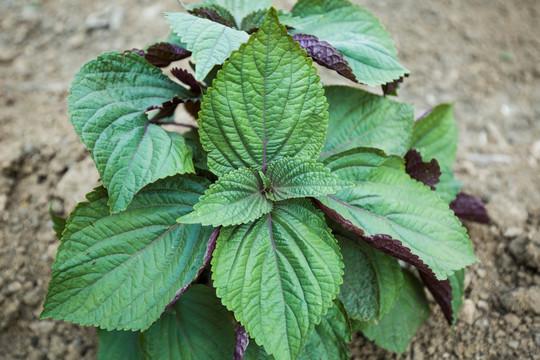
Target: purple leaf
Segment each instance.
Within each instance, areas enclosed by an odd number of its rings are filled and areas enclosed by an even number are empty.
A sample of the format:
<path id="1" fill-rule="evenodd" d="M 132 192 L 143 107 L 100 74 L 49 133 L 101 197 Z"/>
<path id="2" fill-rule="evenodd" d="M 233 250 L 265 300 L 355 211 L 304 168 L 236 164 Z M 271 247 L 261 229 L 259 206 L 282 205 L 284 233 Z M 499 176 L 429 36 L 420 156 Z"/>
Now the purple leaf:
<path id="1" fill-rule="evenodd" d="M 171 71 L 172 75 L 174 76 L 180 81 L 185 84 L 189 86 L 192 93 L 196 95 L 200 95 L 201 93 L 201 89 L 200 85 L 196 80 L 194 76 L 186 70 L 185 69 L 173 68 Z"/>
<path id="2" fill-rule="evenodd" d="M 456 216 L 463 220 L 468 220 L 486 224 L 490 224 L 490 218 L 484 205 L 480 200 L 471 195 L 463 193 L 459 193 L 454 201 L 450 202 L 450 207 L 454 212 Z"/>
<path id="3" fill-rule="evenodd" d="M 216 227 L 214 230 L 209 239 L 207 243 L 207 249 L 203 258 L 203 262 L 201 267 L 197 271 L 197 273 L 192 282 L 187 284 L 183 286 L 176 292 L 174 298 L 165 306 L 164 312 L 165 312 L 174 305 L 174 304 L 180 297 L 199 277 L 210 262 L 213 253 L 215 249 L 217 239 L 219 235 L 221 227 Z"/>
<path id="4" fill-rule="evenodd" d="M 423 281 L 430 291 L 441 308 L 445 317 L 451 325 L 453 315 L 451 303 L 452 299 L 452 294 L 450 284 L 448 280 L 438 280 L 433 272 L 418 256 L 414 254 L 398 240 L 386 234 L 375 234 L 370 236 L 366 236 L 363 230 L 353 225 L 350 221 L 345 219 L 336 211 L 326 206 L 316 199 L 312 198 L 313 203 L 331 219 L 339 225 L 363 241 L 386 254 L 410 264 L 417 268 Z"/>
<path id="5" fill-rule="evenodd" d="M 151 106 L 146 109 L 146 111 L 159 110 L 159 111 L 151 120 L 152 123 L 157 123 L 157 121 L 162 119 L 167 118 L 173 115 L 176 108 L 180 103 L 183 103 L 187 100 L 181 99 L 175 96 L 174 98 L 170 100 L 163 103 L 159 106 Z"/>
<path id="6" fill-rule="evenodd" d="M 216 10 L 209 8 L 203 7 L 199 7 L 201 8 L 196 8 L 188 12 L 191 14 L 196 16 L 200 18 L 204 18 L 223 25 L 231 28 L 235 28 L 235 25 L 231 22 L 223 18 Z"/>
<path id="7" fill-rule="evenodd" d="M 294 40 L 300 43 L 300 47 L 306 50 L 309 57 L 321 65 L 330 69 L 334 70 L 343 76 L 355 82 L 358 82 L 347 62 L 344 58 L 342 53 L 327 42 L 319 39 L 315 36 L 306 34 L 296 34 L 292 36 Z"/>
<path id="8" fill-rule="evenodd" d="M 244 327 L 242 326 L 241 326 L 237 329 L 236 334 L 236 341 L 234 351 L 233 360 L 242 360 L 243 357 L 249 343 L 249 337 Z"/>
<path id="9" fill-rule="evenodd" d="M 133 49 L 128 51 L 139 55 L 145 57 L 145 59 L 153 65 L 159 67 L 164 67 L 168 66 L 172 62 L 184 59 L 190 56 L 191 52 L 187 50 L 180 46 L 166 42 L 161 42 L 152 45 L 145 51 L 137 49 Z"/>
<path id="10" fill-rule="evenodd" d="M 437 279 L 431 272 L 431 274 L 421 271 L 419 271 L 420 276 L 424 284 L 429 290 L 440 307 L 447 321 L 451 325 L 453 322 L 453 314 L 452 303 L 453 297 L 452 292 L 452 288 L 448 279 L 442 281 Z"/>
<path id="11" fill-rule="evenodd" d="M 436 159 L 432 159 L 429 163 L 423 161 L 421 154 L 417 151 L 413 149 L 410 149 L 405 156 L 406 172 L 414 179 L 423 183 L 429 186 L 433 190 L 435 190 L 435 185 L 439 182 L 439 178 L 441 175 L 440 167 Z"/>
<path id="12" fill-rule="evenodd" d="M 397 91 L 404 80 L 404 78 L 409 76 L 409 74 L 406 74 L 395 81 L 385 84 L 382 85 L 383 94 L 386 95 L 397 96 Z"/>

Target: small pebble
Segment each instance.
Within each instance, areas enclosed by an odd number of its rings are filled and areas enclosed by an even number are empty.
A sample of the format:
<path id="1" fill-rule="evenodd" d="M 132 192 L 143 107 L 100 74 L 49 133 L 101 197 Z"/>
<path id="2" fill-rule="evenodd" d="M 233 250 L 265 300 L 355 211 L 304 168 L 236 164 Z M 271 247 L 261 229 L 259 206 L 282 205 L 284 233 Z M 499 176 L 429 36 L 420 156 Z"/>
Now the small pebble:
<path id="1" fill-rule="evenodd" d="M 517 349 L 519 346 L 519 342 L 517 341 L 510 341 L 507 343 L 509 347 L 513 349 Z"/>

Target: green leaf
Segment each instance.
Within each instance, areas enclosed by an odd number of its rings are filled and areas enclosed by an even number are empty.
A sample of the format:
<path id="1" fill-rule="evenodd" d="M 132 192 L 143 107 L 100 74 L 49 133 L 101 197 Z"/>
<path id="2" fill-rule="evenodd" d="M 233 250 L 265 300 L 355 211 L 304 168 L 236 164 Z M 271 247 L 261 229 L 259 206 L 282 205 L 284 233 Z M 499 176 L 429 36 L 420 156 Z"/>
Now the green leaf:
<path id="1" fill-rule="evenodd" d="M 265 175 L 271 181 L 271 189 L 267 190 L 270 200 L 278 201 L 293 198 L 317 196 L 336 193 L 339 190 L 350 187 L 354 184 L 341 180 L 334 174 L 330 173 L 330 170 L 321 164 L 314 161 L 297 158 L 291 158 L 285 157 L 270 164 Z"/>
<path id="2" fill-rule="evenodd" d="M 62 236 L 62 234 L 66 226 L 66 219 L 62 217 L 58 216 L 53 213 L 52 206 L 52 202 L 49 208 L 49 215 L 51 218 L 52 223 L 52 227 L 55 232 L 56 237 L 60 240 L 61 240 Z"/>
<path id="3" fill-rule="evenodd" d="M 354 319 L 374 323 L 378 321 L 382 315 L 388 313 L 393 306 L 400 293 L 403 282 L 402 270 L 397 260 L 358 240 L 353 240 L 340 236 L 336 236 L 343 255 L 343 261 L 345 265 L 343 280 L 338 297 L 343 303 L 350 317 Z"/>
<path id="4" fill-rule="evenodd" d="M 324 139 L 328 116 L 324 92 L 312 62 L 287 33 L 285 27 L 279 24 L 276 10 L 271 8 L 263 25 L 238 52 L 234 52 L 224 65 L 204 97 L 199 119 L 201 142 L 208 154 L 208 167 L 218 176 L 242 167 L 248 167 L 265 172 L 269 163 L 284 157 L 301 157 L 315 160 L 320 152 Z"/>
<path id="5" fill-rule="evenodd" d="M 146 359 L 182 360 L 189 359 L 206 359 L 211 360 L 232 359 L 235 341 L 232 315 L 222 306 L 213 289 L 207 286 L 199 284 L 191 286 L 189 290 L 184 293 L 168 312 L 167 312 L 142 335 L 142 348 Z"/>
<path id="6" fill-rule="evenodd" d="M 341 86 L 330 86 L 325 88 L 325 93 L 329 106 L 329 122 L 327 136 L 321 155 L 322 158 L 356 147 L 372 147 L 380 149 L 391 155 L 403 156 L 409 148 L 409 143 L 414 121 L 414 113 L 412 105 L 401 103 L 357 89 Z"/>
<path id="7" fill-rule="evenodd" d="M 176 224 L 177 215 L 188 213 L 209 184 L 207 180 L 193 176 L 177 176 L 161 180 L 146 187 L 137 194 L 128 209 L 116 214 L 110 214 L 107 205 L 107 194 L 102 186 L 87 196 L 89 202 L 79 204 L 68 220 L 62 243 L 59 247 L 42 316 L 60 319 L 88 326 L 93 325 L 108 330 L 144 330 L 159 317 L 178 289 L 192 282 L 202 265 L 212 228 L 195 225 Z"/>
<path id="8" fill-rule="evenodd" d="M 124 331 L 107 331 L 98 328 L 97 330 L 99 341 L 98 351 L 97 356 L 98 360 L 122 359 L 129 360 L 143 360 L 143 355 L 140 343 L 140 332 Z"/>
<path id="9" fill-rule="evenodd" d="M 450 104 L 442 104 L 435 107 L 429 114 L 417 121 L 414 125 L 410 146 L 420 152 L 424 160 L 428 161 L 434 157 L 441 167 L 451 168 L 455 159 L 457 147 L 457 126 L 453 114 L 453 106 Z"/>
<path id="10" fill-rule="evenodd" d="M 399 353 L 405 352 L 411 339 L 429 315 L 429 305 L 425 295 L 423 287 L 419 281 L 408 271 L 404 271 L 404 284 L 399 298 L 395 305 L 388 314 L 381 319 L 378 325 L 374 324 L 363 323 L 359 324 L 360 329 L 367 338 L 373 341 L 378 345 L 388 350 Z"/>
<path id="11" fill-rule="evenodd" d="M 272 210 L 272 202 L 265 197 L 263 182 L 255 171 L 251 169 L 243 168 L 222 176 L 209 188 L 194 207 L 194 212 L 188 214 L 181 217 L 177 221 L 183 223 L 201 223 L 202 225 L 223 226 L 227 226 L 241 224 L 253 221 Z"/>
<path id="12" fill-rule="evenodd" d="M 274 360 L 274 357 L 272 355 L 268 355 L 263 346 L 259 346 L 253 339 L 250 339 L 248 346 L 244 355 L 242 359 L 243 360 Z"/>
<path id="13" fill-rule="evenodd" d="M 145 112 L 148 107 L 160 105 L 174 97 L 185 98 L 192 96 L 188 91 L 170 80 L 142 57 L 132 53 L 120 54 L 116 52 L 108 52 L 84 65 L 73 81 L 68 100 L 69 113 L 74 127 L 81 140 L 91 152 L 104 185 L 109 194 L 109 205 L 113 213 L 126 209 L 135 194 L 146 185 L 162 178 L 180 173 L 194 172 L 190 148 L 186 145 L 182 136 L 176 133 L 169 132 L 157 125 L 150 123 Z"/>
<path id="14" fill-rule="evenodd" d="M 451 169 L 447 168 L 441 167 L 441 175 L 435 191 L 445 202 L 450 203 L 455 200 L 457 195 L 460 191 L 463 185 L 460 181 L 455 178 L 453 173 Z"/>
<path id="15" fill-rule="evenodd" d="M 248 41 L 249 35 L 243 31 L 239 31 L 209 20 L 185 13 L 166 13 L 167 22 L 170 24 L 171 28 L 180 38 L 182 42 L 186 44 L 186 48 L 192 52 L 192 58 L 196 65 L 195 74 L 196 80 L 202 81 L 215 65 L 220 65 L 229 57 L 232 51 L 238 49 L 242 43 Z"/>
<path id="16" fill-rule="evenodd" d="M 224 304 L 230 309 L 252 337 L 277 359 L 293 359 L 297 357 L 308 336 L 330 307 L 339 289 L 343 266 L 338 246 L 330 231 L 325 224 L 324 216 L 311 205 L 309 201 L 302 199 L 296 199 L 275 204 L 272 212 L 255 222 L 234 227 L 223 228 L 217 242 L 212 261 L 213 278 L 218 294 Z"/>
<path id="17" fill-rule="evenodd" d="M 263 23 L 267 13 L 267 9 L 259 9 L 248 14 L 242 21 L 240 29 L 250 32 L 248 31 L 259 28 L 262 23 Z"/>
<path id="18" fill-rule="evenodd" d="M 343 53 L 345 59 L 359 82 L 370 86 L 381 85 L 397 79 L 410 72 L 400 65 L 394 45 L 383 25 L 369 12 L 345 0 L 299 0 L 292 12 L 293 17 L 289 17 L 284 23 L 293 27 L 290 33 L 297 34 L 301 33 L 314 35 L 321 40 L 326 41 Z"/>
<path id="19" fill-rule="evenodd" d="M 303 360 L 336 359 L 348 360 L 350 358 L 348 349 L 345 343 L 350 343 L 352 339 L 351 336 L 352 329 L 346 311 L 340 301 L 336 300 L 334 307 L 330 308 L 328 312 L 310 335 L 298 359 Z"/>
<path id="20" fill-rule="evenodd" d="M 436 191 L 445 201 L 449 203 L 455 199 L 461 188 L 462 184 L 454 178 L 451 169 L 456 157 L 458 132 L 456 122 L 453 115 L 453 105 L 449 104 L 442 104 L 437 106 L 424 117 L 417 121 L 414 125 L 412 136 L 409 148 L 413 148 L 420 152 L 424 160 L 428 161 L 434 157 L 439 164 L 441 169 L 440 181 L 436 186 Z"/>
<path id="21" fill-rule="evenodd" d="M 386 234 L 399 241 L 430 268 L 439 280 L 444 280 L 454 272 L 476 261 L 470 239 L 461 223 L 454 215 L 447 204 L 426 186 L 409 177 L 404 168 L 403 160 L 396 157 L 386 157 L 379 151 L 368 149 L 354 149 L 332 156 L 325 161 L 326 165 L 342 179 L 352 181 L 357 185 L 353 188 L 340 191 L 334 196 L 329 196 L 317 198 L 324 205 L 336 211 L 353 225 L 364 230 L 366 236 L 377 234 Z"/>
<path id="22" fill-rule="evenodd" d="M 463 297 L 465 289 L 465 282 L 464 284 L 465 272 L 463 268 L 461 270 L 454 272 L 454 274 L 448 277 L 452 291 L 452 299 L 451 303 L 452 307 L 452 315 L 453 319 L 452 324 L 455 324 L 459 311 L 463 302 Z"/>

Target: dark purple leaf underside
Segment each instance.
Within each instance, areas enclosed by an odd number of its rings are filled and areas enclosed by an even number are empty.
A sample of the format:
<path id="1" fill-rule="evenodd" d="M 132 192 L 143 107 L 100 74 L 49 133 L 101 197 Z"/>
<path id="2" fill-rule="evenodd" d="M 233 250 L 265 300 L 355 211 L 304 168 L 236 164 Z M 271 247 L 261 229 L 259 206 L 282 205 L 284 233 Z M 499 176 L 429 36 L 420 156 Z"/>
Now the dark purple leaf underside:
<path id="1" fill-rule="evenodd" d="M 432 159 L 429 163 L 423 161 L 421 154 L 417 151 L 413 149 L 410 149 L 405 156 L 405 161 L 406 171 L 412 178 L 425 184 L 429 186 L 433 190 L 435 190 L 435 186 L 439 181 L 441 174 L 440 168 L 438 163 L 436 159 Z"/>
<path id="2" fill-rule="evenodd" d="M 404 80 L 404 78 L 409 76 L 409 74 L 406 74 L 395 81 L 385 84 L 382 85 L 383 94 L 386 95 L 397 96 L 397 91 Z"/>
<path id="3" fill-rule="evenodd" d="M 180 46 L 166 42 L 162 42 L 151 45 L 146 51 L 136 49 L 129 50 L 129 52 L 135 53 L 141 56 L 145 57 L 145 59 L 153 65 L 157 67 L 165 67 L 171 64 L 170 63 L 184 59 L 190 56 L 191 52 L 187 50 Z"/>
<path id="4" fill-rule="evenodd" d="M 174 114 L 176 108 L 180 103 L 184 103 L 186 100 L 177 98 L 176 96 L 170 100 L 163 103 L 159 106 L 151 106 L 146 109 L 146 111 L 159 110 L 159 112 L 152 118 L 151 123 L 158 123 L 159 120 L 170 117 Z"/>
<path id="5" fill-rule="evenodd" d="M 453 297 L 452 292 L 452 288 L 448 279 L 442 281 L 435 278 L 435 276 L 431 276 L 423 271 L 419 271 L 420 276 L 424 284 L 429 290 L 440 307 L 448 323 L 452 326 L 453 320 L 453 314 L 452 303 Z"/>
<path id="6" fill-rule="evenodd" d="M 187 284 L 182 287 L 176 292 L 174 298 L 165 306 L 164 312 L 165 312 L 174 305 L 174 304 L 180 297 L 199 277 L 210 262 L 216 245 L 216 241 L 219 235 L 221 227 L 214 228 L 214 230 L 209 239 L 207 243 L 207 249 L 203 258 L 203 262 L 202 266 L 198 269 L 196 274 L 192 282 Z"/>
<path id="7" fill-rule="evenodd" d="M 185 84 L 189 86 L 192 93 L 196 95 L 200 95 L 201 93 L 201 89 L 200 85 L 196 80 L 194 76 L 186 70 L 185 69 L 173 68 L 171 71 L 172 75 L 174 76 L 180 81 Z"/>
<path id="8" fill-rule="evenodd" d="M 235 26 L 234 24 L 220 16 L 218 12 L 215 10 L 210 8 L 202 7 L 200 8 L 196 8 L 190 11 L 189 12 L 189 13 L 198 17 L 207 19 L 212 21 L 223 25 L 229 27 L 234 28 Z"/>
<path id="9" fill-rule="evenodd" d="M 325 41 L 319 40 L 316 36 L 305 34 L 293 34 L 293 39 L 299 43 L 301 48 L 306 49 L 308 56 L 321 65 L 337 72 L 341 75 L 355 82 L 358 82 L 347 62 L 344 58 L 342 53 Z"/>
<path id="10" fill-rule="evenodd" d="M 241 326 L 237 329 L 236 334 L 236 339 L 234 351 L 233 360 L 242 360 L 243 357 L 249 343 L 249 337 L 244 327 L 242 326 Z"/>
<path id="11" fill-rule="evenodd" d="M 417 268 L 424 282 L 438 303 L 442 310 L 446 319 L 447 319 L 451 325 L 453 317 L 453 313 L 451 304 L 452 296 L 450 284 L 448 280 L 441 281 L 437 279 L 435 275 L 432 271 L 418 256 L 414 254 L 398 240 L 394 239 L 390 236 L 385 234 L 375 234 L 370 236 L 366 236 L 363 230 L 357 227 L 348 220 L 344 219 L 338 212 L 326 206 L 316 199 L 312 198 L 312 202 L 332 220 L 345 229 L 371 246 L 397 259 L 401 260 L 410 264 Z"/>
<path id="12" fill-rule="evenodd" d="M 486 224 L 490 223 L 490 218 L 484 205 L 480 200 L 471 195 L 463 193 L 459 193 L 454 201 L 450 202 L 450 207 L 454 212 L 456 216 L 463 220 L 468 220 Z"/>

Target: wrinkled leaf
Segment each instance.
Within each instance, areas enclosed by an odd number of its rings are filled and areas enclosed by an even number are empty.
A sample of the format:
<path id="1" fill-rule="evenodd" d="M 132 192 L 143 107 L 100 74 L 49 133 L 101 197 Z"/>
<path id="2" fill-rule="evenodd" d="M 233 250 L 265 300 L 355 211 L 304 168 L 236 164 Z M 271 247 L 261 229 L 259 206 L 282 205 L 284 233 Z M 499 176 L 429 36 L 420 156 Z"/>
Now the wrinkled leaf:
<path id="1" fill-rule="evenodd" d="M 116 214 L 110 214 L 107 204 L 107 194 L 102 186 L 87 196 L 89 202 L 79 204 L 71 214 L 53 268 L 52 278 L 41 318 L 52 317 L 88 326 L 93 325 L 109 330 L 143 330 L 149 327 L 161 314 L 178 289 L 192 282 L 202 265 L 207 248 L 207 242 L 212 229 L 194 225 L 176 224 L 177 215 L 188 213 L 209 184 L 207 180 L 192 176 L 177 176 L 161 180 L 146 187 L 137 194 L 128 209 Z"/>
<path id="2" fill-rule="evenodd" d="M 170 310 L 166 313 L 142 335 L 142 348 L 146 359 L 189 360 L 206 359 L 211 360 L 232 359 L 235 340 L 232 318 L 229 312 L 222 306 L 213 289 L 204 285 L 198 284 L 192 286 L 173 306 Z"/>
<path id="3" fill-rule="evenodd" d="M 276 161 L 270 164 L 265 175 L 270 181 L 271 187 L 267 192 L 267 196 L 274 201 L 279 201 L 291 198 L 309 197 L 332 194 L 342 189 L 352 186 L 352 183 L 341 180 L 327 168 L 321 164 L 314 161 L 287 157 Z"/>
<path id="4" fill-rule="evenodd" d="M 350 343 L 352 339 L 351 337 L 352 329 L 345 309 L 339 300 L 336 300 L 333 307 L 329 309 L 327 314 L 322 318 L 321 323 L 319 323 L 309 337 L 298 359 L 301 360 L 337 359 L 347 360 L 350 358 L 348 349 L 346 343 Z"/>
<path id="5" fill-rule="evenodd" d="M 342 179 L 355 182 L 356 187 L 340 191 L 333 196 L 319 197 L 319 201 L 328 208 L 332 209 L 341 217 L 340 221 L 358 229 L 367 237 L 383 234 L 389 237 L 389 245 L 396 241 L 406 249 L 398 248 L 405 260 L 418 266 L 423 263 L 432 271 L 439 280 L 444 280 L 456 270 L 460 269 L 476 261 L 470 240 L 465 229 L 446 204 L 426 186 L 412 179 L 405 173 L 403 161 L 396 157 L 386 157 L 379 151 L 364 148 L 350 150 L 327 159 L 324 164 Z M 379 241 L 378 248 L 384 252 L 389 253 L 390 249 L 384 249 L 383 242 Z"/>
<path id="6" fill-rule="evenodd" d="M 315 36 L 307 34 L 296 34 L 292 36 L 295 41 L 299 42 L 301 47 L 307 51 L 308 56 L 321 65 L 337 72 L 341 75 L 351 80 L 355 81 L 356 79 L 346 60 L 344 59 L 343 54 L 327 42 L 320 40 Z"/>
<path id="7" fill-rule="evenodd" d="M 98 328 L 97 330 L 99 341 L 97 360 L 123 359 L 128 360 L 143 360 L 143 355 L 140 343 L 140 339 L 141 333 L 138 331 L 134 332 L 130 331 L 107 331 Z"/>
<path id="8" fill-rule="evenodd" d="M 354 319 L 375 323 L 392 308 L 400 292 L 403 281 L 402 270 L 397 261 L 391 257 L 379 251 L 360 241 L 356 241 L 337 235 L 338 242 L 342 253 L 345 266 L 343 280 L 338 297 L 343 303 L 350 317 Z"/>
<path id="9" fill-rule="evenodd" d="M 195 78 L 199 81 L 203 81 L 207 74 L 212 70 L 214 66 L 222 64 L 230 55 L 232 51 L 238 49 L 242 43 L 246 42 L 250 38 L 247 33 L 233 29 L 221 24 L 186 13 L 166 13 L 166 18 L 172 29 L 186 45 L 187 49 L 192 52 L 192 58 L 196 65 L 195 74 Z"/>
<path id="10" fill-rule="evenodd" d="M 230 13 L 225 9 L 221 7 L 210 8 L 208 7 L 197 7 L 192 10 L 188 12 L 198 17 L 207 19 L 212 21 L 223 25 L 229 27 L 235 27 L 234 19 Z"/>
<path id="11" fill-rule="evenodd" d="M 146 51 L 142 50 L 130 50 L 142 56 L 149 62 L 153 65 L 159 67 L 167 67 L 170 63 L 184 59 L 190 56 L 191 52 L 179 45 L 166 42 L 158 42 L 160 43 L 153 44 L 146 49 Z"/>
<path id="12" fill-rule="evenodd" d="M 255 222 L 234 227 L 223 228 L 217 243 L 212 262 L 213 279 L 218 295 L 229 310 L 234 311 L 235 317 L 255 340 L 278 359 L 293 359 L 298 356 L 304 343 L 314 327 L 331 306 L 341 283 L 342 267 L 341 256 L 336 242 L 325 223 L 324 216 L 319 212 L 306 200 L 297 199 L 276 203 L 272 212 Z"/>
<path id="13" fill-rule="evenodd" d="M 141 56 L 132 53 L 120 54 L 113 51 L 102 55 L 84 65 L 75 77 L 70 90 L 71 94 L 68 99 L 69 113 L 74 127 L 81 140 L 91 152 L 104 185 L 109 194 L 109 205 L 113 213 L 126 209 L 135 194 L 146 185 L 167 176 L 194 171 L 190 150 L 181 135 L 167 131 L 157 125 L 150 123 L 145 113 L 149 107 L 158 106 L 174 98 L 184 99 L 193 96 L 187 90 L 170 80 Z"/>
<path id="14" fill-rule="evenodd" d="M 217 226 L 221 225 L 226 226 L 242 224 L 255 220 L 272 210 L 272 202 L 265 197 L 263 185 L 262 181 L 256 172 L 250 169 L 243 168 L 221 176 L 205 193 L 194 207 L 194 211 L 176 220 L 181 223 L 200 223 L 204 225 L 208 225 Z"/>
<path id="15" fill-rule="evenodd" d="M 329 86 L 324 88 L 329 106 L 329 117 L 328 130 L 321 157 L 324 158 L 336 153 L 357 147 L 372 147 L 380 149 L 391 155 L 403 156 L 407 152 L 413 125 L 414 113 L 412 105 L 396 102 L 389 99 L 372 94 L 362 90 L 341 86 Z"/>
<path id="16" fill-rule="evenodd" d="M 358 327 L 366 337 L 385 349 L 398 353 L 404 353 L 406 350 L 410 341 L 423 323 L 429 315 L 429 305 L 422 286 L 418 280 L 411 274 L 407 271 L 404 271 L 404 284 L 399 298 L 394 306 L 389 313 L 382 318 L 378 324 L 361 323 Z"/>
<path id="17" fill-rule="evenodd" d="M 208 154 L 208 166 L 215 174 L 220 175 L 242 167 L 248 167 L 265 172 L 267 167 L 271 162 L 287 156 L 316 159 L 323 144 L 328 115 L 324 92 L 311 61 L 287 33 L 285 28 L 279 23 L 275 9 L 271 9 L 263 25 L 238 52 L 233 53 L 230 59 L 223 66 L 212 86 L 204 97 L 199 119 L 201 142 Z"/>
<path id="18" fill-rule="evenodd" d="M 299 0 L 295 6 L 292 13 L 293 17 L 287 18 L 283 23 L 293 27 L 291 34 L 310 34 L 315 36 L 319 39 L 327 42 L 341 52 L 351 68 L 358 82 L 373 86 L 385 84 L 397 79 L 409 72 L 401 66 L 397 57 L 397 52 L 388 33 L 378 19 L 365 10 L 345 0 Z"/>
<path id="19" fill-rule="evenodd" d="M 267 13 L 267 9 L 259 9 L 248 14 L 242 21 L 240 29 L 248 32 L 249 33 L 255 32 L 263 23 Z"/>

